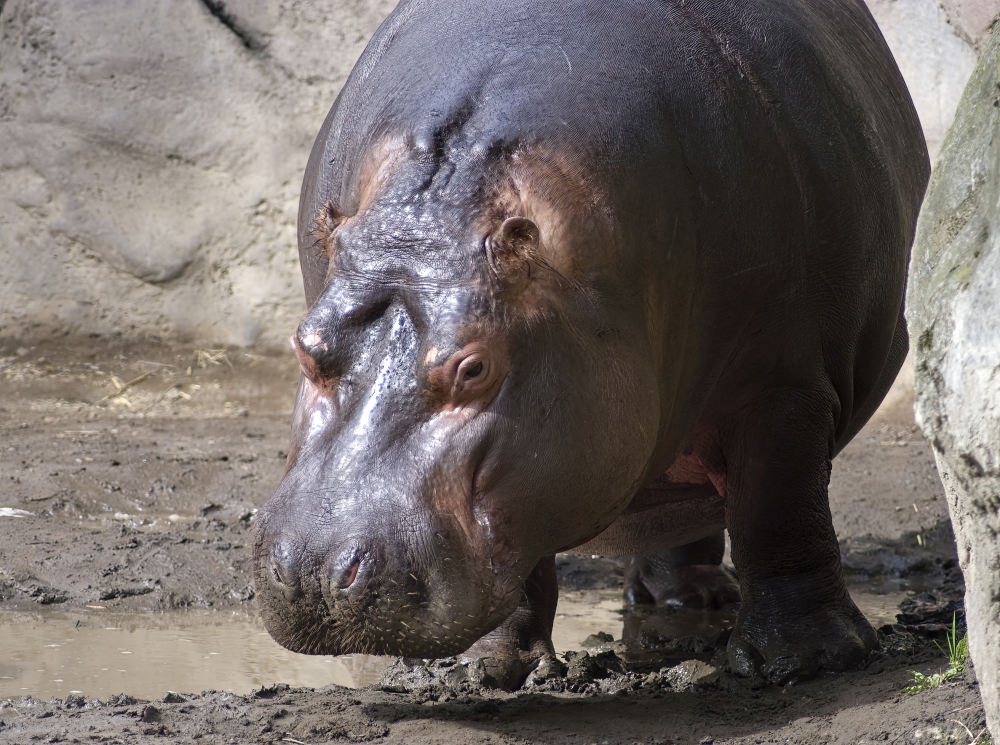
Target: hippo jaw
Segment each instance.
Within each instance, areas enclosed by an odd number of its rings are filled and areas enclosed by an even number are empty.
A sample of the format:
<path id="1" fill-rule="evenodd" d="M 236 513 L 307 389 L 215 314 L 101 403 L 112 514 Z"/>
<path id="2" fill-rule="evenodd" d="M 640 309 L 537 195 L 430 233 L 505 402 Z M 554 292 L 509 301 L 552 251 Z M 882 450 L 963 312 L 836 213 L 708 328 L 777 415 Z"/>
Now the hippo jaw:
<path id="1" fill-rule="evenodd" d="M 280 645 L 303 654 L 334 655 L 358 653 L 429 658 L 459 654 L 503 621 L 518 606 L 520 581 L 512 577 L 504 590 L 502 581 L 490 581 L 459 557 L 426 573 L 404 572 L 383 555 L 384 562 L 365 553 L 363 561 L 378 566 L 377 574 L 403 578 L 386 582 L 361 573 L 345 588 L 335 588 L 319 573 L 288 586 L 279 579 L 269 556 L 261 550 L 255 550 L 255 580 L 265 628 Z M 451 565 L 462 569 L 449 571 Z"/>
<path id="2" fill-rule="evenodd" d="M 310 561 L 308 546 L 298 547 L 291 541 L 268 543 L 269 521 L 267 512 L 255 532 L 254 559 L 256 587 L 265 626 L 273 638 L 288 649 L 301 653 L 336 655 L 354 653 L 431 657 L 458 654 L 498 624 L 517 607 L 520 582 L 512 576 L 506 581 L 492 574 L 488 560 L 463 554 L 462 541 L 453 540 L 455 531 L 427 525 L 425 532 L 436 539 L 434 550 L 408 552 L 360 541 L 351 542 L 332 559 Z"/>

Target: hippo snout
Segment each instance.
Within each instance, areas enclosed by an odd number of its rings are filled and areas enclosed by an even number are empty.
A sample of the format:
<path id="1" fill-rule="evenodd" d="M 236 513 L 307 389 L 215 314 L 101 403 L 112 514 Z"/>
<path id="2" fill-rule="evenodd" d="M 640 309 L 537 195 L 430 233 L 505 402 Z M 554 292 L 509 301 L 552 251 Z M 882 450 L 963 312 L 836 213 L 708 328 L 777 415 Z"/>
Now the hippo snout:
<path id="1" fill-rule="evenodd" d="M 328 603 L 343 596 L 343 592 L 352 591 L 356 594 L 371 574 L 367 571 L 372 563 L 359 545 L 353 544 L 339 550 L 331 550 L 319 577 L 322 590 Z M 295 537 L 284 533 L 272 539 L 265 539 L 260 548 L 261 573 L 284 594 L 294 593 L 299 589 L 303 564 L 302 550 L 298 549 Z M 362 571 L 363 564 L 366 571 Z"/>
<path id="2" fill-rule="evenodd" d="M 379 532 L 377 522 L 359 536 L 355 530 L 341 536 L 331 525 L 291 526 L 281 519 L 280 502 L 277 509 L 261 509 L 254 539 L 256 586 L 264 624 L 276 641 L 294 651 L 311 654 L 365 653 L 431 657 L 460 653 L 501 621 L 507 610 L 492 602 L 493 590 L 489 573 L 484 577 L 459 540 L 438 525 L 398 537 Z M 433 549 L 421 537 L 433 539 Z"/>

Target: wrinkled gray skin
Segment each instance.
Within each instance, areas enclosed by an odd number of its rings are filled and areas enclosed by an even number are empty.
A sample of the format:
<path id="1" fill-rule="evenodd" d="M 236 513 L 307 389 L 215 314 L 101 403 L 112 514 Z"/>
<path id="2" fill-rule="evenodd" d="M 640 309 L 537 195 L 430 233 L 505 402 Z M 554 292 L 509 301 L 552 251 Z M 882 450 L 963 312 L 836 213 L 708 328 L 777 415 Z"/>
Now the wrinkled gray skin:
<path id="1" fill-rule="evenodd" d="M 728 651 L 734 670 L 786 682 L 858 664 L 875 642 L 874 632 L 846 594 L 826 493 L 831 459 L 865 423 L 890 386 L 908 348 L 901 308 L 909 249 L 929 167 L 918 120 L 888 49 L 861 0 L 540 1 L 404 0 L 371 40 L 318 135 L 305 177 L 300 212 L 300 255 L 309 310 L 292 339 L 302 367 L 287 474 L 259 515 L 255 546 L 257 592 L 268 631 L 287 648 L 316 655 L 361 652 L 429 657 L 463 652 L 483 656 L 506 686 L 517 686 L 532 664 L 548 654 L 556 597 L 554 553 L 567 550 L 644 555 L 693 545 L 710 558 L 722 527 L 729 527 L 742 602 Z"/>

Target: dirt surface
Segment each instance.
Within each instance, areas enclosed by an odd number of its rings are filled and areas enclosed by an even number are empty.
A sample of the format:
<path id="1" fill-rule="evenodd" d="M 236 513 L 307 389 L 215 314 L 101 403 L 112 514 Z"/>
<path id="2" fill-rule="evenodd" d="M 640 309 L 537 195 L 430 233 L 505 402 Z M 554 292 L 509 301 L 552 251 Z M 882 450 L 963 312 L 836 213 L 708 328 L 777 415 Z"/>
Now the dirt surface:
<path id="1" fill-rule="evenodd" d="M 496 691 L 473 663 L 452 660 L 441 663 L 399 662 L 380 686 L 359 690 L 266 688 L 246 697 L 214 692 L 171 694 L 161 701 L 137 701 L 125 693 L 103 702 L 78 694 L 46 703 L 29 697 L 0 704 L 0 742 L 229 742 L 542 743 L 972 742 L 982 731 L 982 709 L 973 673 L 923 694 L 900 694 L 913 669 L 936 673 L 946 664 L 934 641 L 960 606 L 962 591 L 945 504 L 928 445 L 916 431 L 905 391 L 884 408 L 835 462 L 830 501 L 849 579 L 876 591 L 908 591 L 897 626 L 882 629 L 884 645 L 859 671 L 781 689 L 733 677 L 724 666 L 725 633 L 704 639 L 662 640 L 642 618 L 635 622 L 630 645 L 599 638 L 590 654 L 565 660 L 565 668 L 533 677 L 529 688 L 513 694 Z M 51 343 L 45 346 L 0 341 L 0 610 L 91 607 L 139 614 L 181 608 L 255 611 L 247 546 L 256 508 L 277 485 L 283 468 L 296 373 L 291 355 L 258 356 L 236 351 Z M 621 575 L 619 560 L 559 557 L 560 580 L 566 588 L 616 587 Z M 676 665 L 679 657 L 701 660 L 702 670 Z"/>

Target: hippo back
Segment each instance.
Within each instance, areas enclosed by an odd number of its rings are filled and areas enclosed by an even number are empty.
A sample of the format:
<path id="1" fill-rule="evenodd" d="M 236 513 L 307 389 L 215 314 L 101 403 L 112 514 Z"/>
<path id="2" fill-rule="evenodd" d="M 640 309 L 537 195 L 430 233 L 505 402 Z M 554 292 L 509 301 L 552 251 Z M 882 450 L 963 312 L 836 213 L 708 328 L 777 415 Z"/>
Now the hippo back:
<path id="1" fill-rule="evenodd" d="M 673 416 L 694 416 L 750 335 L 779 324 L 786 327 L 770 355 L 755 350 L 754 366 L 769 370 L 800 320 L 808 338 L 792 342 L 821 349 L 844 412 L 837 439 L 853 433 L 851 408 L 870 408 L 883 365 L 858 365 L 858 358 L 884 358 L 894 331 L 883 319 L 898 317 L 913 227 L 929 169 L 918 120 L 904 85 L 874 21 L 861 0 L 718 0 L 598 2 L 591 0 L 404 0 L 374 36 L 329 114 L 312 153 L 303 188 L 300 217 L 300 249 L 307 299 L 312 304 L 323 287 L 327 262 L 311 233 L 315 215 L 329 200 L 348 216 L 358 210 L 360 166 L 373 143 L 393 134 L 446 160 L 457 152 L 487 151 L 536 144 L 570 154 L 606 191 L 621 251 L 641 275 L 653 274 L 663 293 L 680 296 L 711 283 L 712 293 L 693 293 L 687 322 L 701 324 L 703 349 L 686 349 L 688 385 L 691 411 Z M 678 213 L 693 215 L 692 240 L 676 239 Z M 663 184 L 683 181 L 691 203 L 679 211 L 676 192 Z M 743 386 L 755 367 L 724 388 Z"/>

